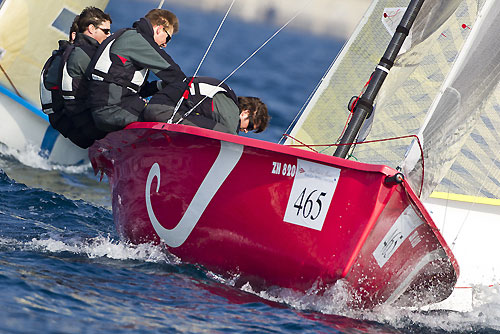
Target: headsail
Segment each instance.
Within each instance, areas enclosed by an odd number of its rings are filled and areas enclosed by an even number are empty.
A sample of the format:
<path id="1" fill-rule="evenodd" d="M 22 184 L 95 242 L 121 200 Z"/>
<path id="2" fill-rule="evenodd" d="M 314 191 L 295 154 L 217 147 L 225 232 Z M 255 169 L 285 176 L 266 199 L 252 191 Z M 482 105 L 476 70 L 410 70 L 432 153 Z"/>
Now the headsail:
<path id="1" fill-rule="evenodd" d="M 13 85 L 18 89 L 22 97 L 35 105 L 39 105 L 39 75 L 45 61 L 50 55 L 52 50 L 58 47 L 57 43 L 58 39 L 67 39 L 70 27 L 75 16 L 88 6 L 94 6 L 104 9 L 110 0 L 5 0 L 1 3 L 0 12 L 0 54 L 0 64 L 12 81 Z M 3 72 L 0 72 L 0 83 L 6 87 L 12 89 L 11 85 Z"/>
<path id="2" fill-rule="evenodd" d="M 446 78 L 455 78 L 455 82 L 446 82 L 459 91 L 463 88 L 468 92 L 460 92 L 460 100 L 467 96 L 469 108 L 465 113 L 473 113 L 474 117 L 463 117 L 467 122 L 459 131 L 461 139 L 454 139 L 454 144 L 446 154 L 448 166 L 454 162 L 448 175 L 440 182 L 446 171 L 441 162 L 432 159 L 439 155 L 444 157 L 443 152 L 434 148 L 447 145 L 432 137 L 427 138 L 424 130 L 423 140 L 427 151 L 425 161 L 425 192 L 427 196 L 440 181 L 437 191 L 450 191 L 466 195 L 480 195 L 490 198 L 500 198 L 500 179 L 491 173 L 492 168 L 498 169 L 500 162 L 499 142 L 496 134 L 500 126 L 498 113 L 500 106 L 497 102 L 499 94 L 495 87 L 498 80 L 495 73 L 498 69 L 492 65 L 498 63 L 498 38 L 487 36 L 495 36 L 499 20 L 491 12 L 486 19 L 478 16 L 484 6 L 500 7 L 499 1 L 470 0 L 450 1 L 433 1 L 427 0 L 411 32 L 410 42 L 399 56 L 376 101 L 375 120 L 368 139 L 372 140 L 398 137 L 418 133 Z M 332 67 L 290 135 L 307 144 L 323 144 L 335 142 L 345 123 L 348 113 L 345 104 L 364 84 L 381 54 L 383 46 L 390 37 L 391 26 L 384 20 L 397 16 L 397 10 L 406 6 L 408 1 L 373 1 L 357 30 Z M 407 150 L 410 139 L 387 142 L 358 145 L 353 155 L 362 162 L 387 164 L 391 166 L 399 165 Z M 470 54 L 459 71 L 456 66 L 462 50 L 466 51 L 474 26 L 483 19 L 492 22 L 491 29 L 483 29 L 473 48 L 480 48 Z M 441 101 L 440 107 L 451 109 L 449 101 L 457 100 L 457 95 L 448 90 Z M 485 70 L 488 74 L 486 82 L 472 83 L 473 78 L 481 78 Z M 412 176 L 421 175 L 420 165 L 413 171 Z M 417 192 L 420 187 L 418 176 L 413 183 Z M 335 148 L 331 147 L 323 152 L 331 154 Z M 484 92 L 473 92 L 476 87 Z M 443 130 L 439 125 L 432 129 Z M 460 81 L 462 88 L 455 87 Z M 443 108 L 440 115 L 447 114 Z M 427 135 L 432 130 L 428 126 Z"/>

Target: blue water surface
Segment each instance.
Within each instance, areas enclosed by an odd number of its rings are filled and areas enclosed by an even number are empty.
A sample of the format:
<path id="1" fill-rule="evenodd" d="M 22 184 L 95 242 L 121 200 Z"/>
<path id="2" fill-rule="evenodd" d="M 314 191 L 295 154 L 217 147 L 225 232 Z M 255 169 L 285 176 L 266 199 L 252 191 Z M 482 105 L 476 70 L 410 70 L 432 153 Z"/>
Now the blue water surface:
<path id="1" fill-rule="evenodd" d="M 0 242 L 0 332 L 11 333 L 496 333 L 500 327 L 500 304 L 494 302 L 470 312 L 435 311 L 431 312 L 385 308 L 372 311 L 355 311 L 344 308 L 342 291 L 333 290 L 322 296 L 313 290 L 301 293 L 278 288 L 256 293 L 251 287 L 235 288 L 231 278 L 219 276 L 193 264 L 184 263 L 158 245 L 133 246 L 119 239 L 114 228 L 106 179 L 99 183 L 90 168 L 70 169 L 27 166 L 8 154 L 1 154 L 0 160 Z M 276 142 L 300 109 L 342 46 L 343 41 L 312 35 L 299 29 L 286 29 L 227 81 L 239 95 L 259 96 L 267 103 L 272 117 L 271 127 L 265 132 L 254 137 Z M 221 31 L 199 74 L 223 79 L 279 28 L 271 25 L 246 23 L 231 15 Z M 170 6 L 180 19 L 181 29 L 166 49 L 188 76 L 193 74 L 222 18 L 222 13 L 206 13 L 178 6 Z M 128 26 L 152 7 L 153 2 L 114 0 L 106 10 L 113 16 L 113 30 Z"/>

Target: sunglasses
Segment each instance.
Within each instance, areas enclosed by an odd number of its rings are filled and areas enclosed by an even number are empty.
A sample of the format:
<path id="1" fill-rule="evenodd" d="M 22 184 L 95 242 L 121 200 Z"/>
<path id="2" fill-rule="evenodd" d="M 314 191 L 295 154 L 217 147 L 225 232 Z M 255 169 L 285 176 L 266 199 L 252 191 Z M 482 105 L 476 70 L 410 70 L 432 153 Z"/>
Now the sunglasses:
<path id="1" fill-rule="evenodd" d="M 107 29 L 98 27 L 97 29 L 100 29 L 104 34 L 109 35 L 110 33 L 110 29 Z"/>
<path id="2" fill-rule="evenodd" d="M 172 37 L 171 36 L 169 33 L 166 29 L 167 28 L 163 28 L 163 29 L 166 33 L 167 35 L 165 43 L 165 45 L 170 41 Z"/>

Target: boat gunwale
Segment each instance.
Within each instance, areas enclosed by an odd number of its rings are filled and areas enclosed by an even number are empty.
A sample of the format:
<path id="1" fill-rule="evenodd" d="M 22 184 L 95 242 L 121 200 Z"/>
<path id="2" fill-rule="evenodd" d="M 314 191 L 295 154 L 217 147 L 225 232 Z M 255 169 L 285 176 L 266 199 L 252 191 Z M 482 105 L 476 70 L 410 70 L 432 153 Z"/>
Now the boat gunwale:
<path id="1" fill-rule="evenodd" d="M 121 140 L 113 140 L 113 137 L 122 134 L 128 130 L 152 130 L 173 132 L 203 137 L 209 139 L 213 139 L 242 145 L 248 147 L 272 151 L 278 153 L 296 156 L 297 158 L 310 160 L 311 161 L 325 163 L 351 169 L 367 172 L 381 173 L 387 176 L 392 176 L 398 172 L 395 169 L 386 165 L 365 163 L 361 162 L 348 160 L 320 153 L 308 151 L 297 148 L 257 139 L 225 133 L 193 126 L 178 124 L 171 124 L 160 122 L 133 122 L 121 130 L 109 134 L 103 139 L 95 143 L 89 150 L 89 155 L 92 161 L 92 156 L 104 153 L 98 146 L 104 147 L 107 152 L 119 147 L 122 148 L 134 143 Z M 105 142 L 112 142 L 118 146 L 108 146 Z"/>

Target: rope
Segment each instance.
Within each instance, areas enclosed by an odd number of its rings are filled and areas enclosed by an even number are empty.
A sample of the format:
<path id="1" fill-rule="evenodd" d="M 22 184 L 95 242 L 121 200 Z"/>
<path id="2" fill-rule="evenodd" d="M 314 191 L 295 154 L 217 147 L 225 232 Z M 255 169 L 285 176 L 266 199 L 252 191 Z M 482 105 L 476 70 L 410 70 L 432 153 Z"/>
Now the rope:
<path id="1" fill-rule="evenodd" d="M 12 81 L 5 70 L 1 64 L 0 67 L 0 68 L 6 77 L 12 87 L 17 95 L 22 98 L 22 96 L 21 95 Z"/>
<path id="2" fill-rule="evenodd" d="M 319 152 L 317 151 L 310 146 L 317 146 L 315 145 L 308 145 L 293 137 L 287 134 L 283 134 L 283 137 L 288 137 L 302 144 L 300 145 L 286 145 L 289 146 L 295 147 L 294 146 L 304 147 L 304 146 L 308 148 L 314 152 L 317 153 Z"/>
<path id="3" fill-rule="evenodd" d="M 300 14 L 301 14 L 305 7 L 309 5 L 313 0 L 309 0 L 301 9 L 297 11 L 295 15 L 290 19 L 282 26 L 270 37 L 258 48 L 249 56 L 237 67 L 223 80 L 215 87 L 212 92 L 213 92 L 224 83 L 252 58 L 256 54 L 265 46 L 279 33 Z M 193 107 L 183 115 L 180 120 L 176 122 L 177 124 L 190 115 L 200 104 L 204 102 L 207 97 L 206 96 Z"/>
<path id="4" fill-rule="evenodd" d="M 165 0 L 161 0 L 157 8 L 160 9 L 161 9 L 163 5 Z"/>
<path id="5" fill-rule="evenodd" d="M 283 134 L 283 136 L 291 138 L 293 140 L 301 143 L 301 145 L 285 145 L 291 147 L 306 147 L 312 150 L 317 153 L 319 153 L 312 147 L 325 146 L 328 148 L 335 146 L 354 145 L 381 142 L 396 140 L 408 138 L 412 138 L 416 139 L 420 149 L 421 154 L 422 168 L 422 172 L 419 196 L 420 197 L 422 193 L 425 171 L 424 157 L 423 148 L 420 141 L 419 137 L 416 135 L 409 135 L 397 137 L 387 138 L 367 141 L 339 144 L 340 143 L 328 144 L 312 144 L 308 145 L 303 143 L 297 139 L 287 134 Z"/>
<path id="6" fill-rule="evenodd" d="M 188 90 L 191 86 L 192 83 L 203 63 L 216 38 L 218 36 L 219 32 L 231 10 L 236 0 L 233 0 L 222 20 L 212 39 L 203 56 L 190 82 L 189 83 L 185 93 L 183 94 L 177 103 L 175 107 L 172 115 L 168 121 L 166 122 L 171 124 L 182 103 L 186 98 Z"/>

